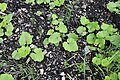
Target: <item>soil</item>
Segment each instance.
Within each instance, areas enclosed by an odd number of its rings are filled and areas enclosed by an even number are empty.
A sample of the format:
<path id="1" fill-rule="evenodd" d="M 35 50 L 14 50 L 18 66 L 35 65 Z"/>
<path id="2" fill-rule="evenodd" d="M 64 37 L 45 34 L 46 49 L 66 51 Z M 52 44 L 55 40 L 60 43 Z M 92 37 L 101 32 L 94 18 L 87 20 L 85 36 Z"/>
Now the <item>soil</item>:
<path id="1" fill-rule="evenodd" d="M 44 46 L 43 44 L 43 40 L 47 37 L 46 34 L 48 30 L 52 28 L 50 19 L 48 18 L 51 18 L 51 14 L 54 13 L 58 14 L 61 18 L 64 18 L 64 22 L 65 22 L 69 30 L 69 32 L 74 32 L 76 28 L 80 25 L 80 21 L 79 20 L 82 15 L 86 16 L 91 21 L 98 21 L 101 25 L 104 21 L 104 23 L 108 23 L 113 24 L 116 28 L 120 29 L 120 15 L 116 14 L 117 13 L 112 13 L 107 10 L 106 5 L 109 1 L 117 1 L 115 0 L 66 0 L 64 5 L 59 8 L 57 7 L 52 10 L 49 10 L 49 6 L 44 4 L 31 6 L 32 5 L 25 4 L 23 0 L 5 0 L 1 2 L 5 2 L 8 3 L 8 7 L 6 13 L 13 13 L 13 18 L 12 23 L 14 24 L 14 28 L 13 35 L 10 37 L 3 36 L 4 41 L 0 46 L 0 62 L 4 64 L 4 65 L 0 70 L 0 74 L 5 73 L 5 72 L 10 73 L 14 75 L 15 80 L 61 80 L 65 76 L 63 75 L 61 74 L 65 74 L 65 75 L 66 80 L 84 80 L 84 73 L 80 73 L 76 68 L 76 66 L 68 67 L 70 68 L 65 68 L 64 63 L 64 61 L 68 61 L 71 57 L 75 55 L 75 58 L 73 58 L 69 61 L 68 62 L 70 65 L 83 62 L 82 58 L 80 57 L 84 57 L 84 49 L 86 45 L 84 39 L 79 36 L 78 45 L 79 45 L 79 49 L 78 51 L 69 53 L 63 49 L 62 45 L 57 46 L 53 45 Z M 28 57 L 25 58 L 18 61 L 12 59 L 11 55 L 14 50 L 20 47 L 18 41 L 20 35 L 22 31 L 26 31 L 28 32 L 32 35 L 34 36 L 32 44 L 36 45 L 41 48 L 45 50 L 45 58 L 41 63 L 35 62 Z M 91 64 L 91 60 L 94 55 L 96 54 L 92 53 L 88 53 L 86 57 L 87 57 L 87 61 L 89 62 L 89 66 L 91 71 L 86 70 L 86 74 L 85 76 L 86 80 L 102 80 L 102 77 L 98 71 L 97 73 L 95 67 Z M 39 15 L 33 14 L 39 10 L 43 12 L 43 15 Z M 43 32 L 40 35 L 39 32 Z M 34 77 L 34 79 L 31 78 Z M 25 74 L 28 73 L 30 74 Z"/>

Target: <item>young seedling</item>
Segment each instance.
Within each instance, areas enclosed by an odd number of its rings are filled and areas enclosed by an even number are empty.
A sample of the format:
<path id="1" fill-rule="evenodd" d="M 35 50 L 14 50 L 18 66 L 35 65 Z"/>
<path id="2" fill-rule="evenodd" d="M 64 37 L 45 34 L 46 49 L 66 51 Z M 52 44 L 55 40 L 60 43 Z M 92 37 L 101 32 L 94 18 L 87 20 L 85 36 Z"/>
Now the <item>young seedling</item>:
<path id="1" fill-rule="evenodd" d="M 7 6 L 7 4 L 5 3 L 0 3 L 0 11 L 3 12 L 6 10 Z"/>
<path id="2" fill-rule="evenodd" d="M 21 37 L 20 35 L 19 43 L 21 47 L 16 50 L 12 53 L 12 58 L 16 60 L 18 60 L 22 58 L 24 58 L 30 54 L 30 56 L 34 61 L 41 62 L 44 58 L 44 53 L 41 48 L 37 48 L 37 46 L 36 46 L 33 48 L 29 47 L 29 46 L 32 42 L 32 40 L 33 36 L 32 36 L 27 32 L 22 32 Z"/>
<path id="3" fill-rule="evenodd" d="M 11 22 L 12 18 L 12 14 L 10 14 L 6 15 L 8 14 L 1 16 L 0 19 L 1 19 L 0 26 L 0 43 L 4 42 L 3 41 L 3 39 L 1 37 L 5 35 L 9 37 L 10 36 L 12 35 L 12 32 L 14 28 Z M 7 4 L 5 3 L 0 3 L 0 11 L 3 12 L 6 10 L 7 6 Z"/>
<path id="4" fill-rule="evenodd" d="M 49 43 L 54 44 L 57 46 L 58 46 L 60 41 L 62 41 L 62 40 L 61 36 L 65 34 L 63 33 L 67 33 L 68 31 L 67 27 L 66 26 L 62 21 L 64 21 L 62 19 L 58 19 L 58 16 L 56 14 L 52 14 L 52 25 L 56 27 L 53 29 L 48 30 L 47 35 L 49 35 L 49 38 L 45 38 L 43 42 L 44 45 L 48 45 Z"/>

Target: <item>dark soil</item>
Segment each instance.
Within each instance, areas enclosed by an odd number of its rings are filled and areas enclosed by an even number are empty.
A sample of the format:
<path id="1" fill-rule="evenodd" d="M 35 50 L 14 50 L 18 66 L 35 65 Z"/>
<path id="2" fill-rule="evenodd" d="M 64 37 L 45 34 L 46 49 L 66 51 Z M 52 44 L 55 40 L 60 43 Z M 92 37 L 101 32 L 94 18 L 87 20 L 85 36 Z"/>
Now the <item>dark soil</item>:
<path id="1" fill-rule="evenodd" d="M 89 19 L 92 21 L 98 21 L 100 25 L 102 22 L 113 24 L 116 28 L 120 29 L 120 15 L 113 13 L 109 12 L 106 8 L 106 4 L 110 1 L 116 1 L 114 0 L 66 0 L 65 5 L 58 8 L 57 7 L 52 10 L 49 10 L 49 5 L 43 5 L 45 4 L 32 6 L 24 3 L 24 1 L 20 0 L 5 0 L 2 2 L 4 2 L 8 3 L 8 7 L 6 13 L 11 13 L 11 11 L 14 15 L 12 21 L 14 25 L 14 29 L 13 34 L 11 37 L 4 37 L 4 41 L 0 46 L 0 61 L 5 64 L 4 65 L 0 70 L 0 74 L 3 73 L 7 72 L 13 74 L 15 79 L 16 80 L 61 80 L 63 76 L 62 77 L 61 73 L 65 73 L 66 80 L 84 80 L 84 75 L 83 73 L 79 73 L 75 66 L 66 69 L 64 65 L 64 61 L 69 59 L 70 58 L 75 55 L 75 58 L 74 58 L 67 62 L 70 64 L 70 65 L 83 62 L 83 61 L 80 56 L 84 57 L 85 40 L 79 36 L 78 44 L 80 49 L 76 52 L 69 53 L 63 49 L 62 44 L 57 47 L 54 45 L 43 46 L 43 40 L 47 37 L 46 34 L 49 29 L 52 28 L 49 18 L 51 18 L 51 14 L 54 13 L 58 14 L 61 18 L 64 18 L 64 22 L 65 22 L 69 30 L 69 32 L 74 32 L 76 28 L 80 25 L 80 21 L 79 20 L 80 16 L 84 15 Z M 34 36 L 33 40 L 33 44 L 45 50 L 45 58 L 41 63 L 35 62 L 28 57 L 24 59 L 17 61 L 13 59 L 12 59 L 11 55 L 13 51 L 19 47 L 18 39 L 22 31 L 26 31 L 30 33 L 30 34 Z M 97 72 L 91 63 L 91 60 L 94 55 L 94 53 L 89 53 L 87 56 L 87 61 L 89 62 L 89 66 L 91 71 L 86 71 L 86 80 L 102 80 L 102 76 Z M 43 14 L 42 15 L 38 16 L 34 13 L 38 11 L 39 10 L 43 12 Z M 43 32 L 41 36 L 39 32 Z M 30 73 L 29 68 L 32 72 Z M 71 2 L 75 1 L 75 3 Z M 25 74 L 29 73 L 29 75 Z M 34 79 L 31 78 L 34 77 Z M 27 71 L 29 72 L 25 72 L 26 71 Z"/>

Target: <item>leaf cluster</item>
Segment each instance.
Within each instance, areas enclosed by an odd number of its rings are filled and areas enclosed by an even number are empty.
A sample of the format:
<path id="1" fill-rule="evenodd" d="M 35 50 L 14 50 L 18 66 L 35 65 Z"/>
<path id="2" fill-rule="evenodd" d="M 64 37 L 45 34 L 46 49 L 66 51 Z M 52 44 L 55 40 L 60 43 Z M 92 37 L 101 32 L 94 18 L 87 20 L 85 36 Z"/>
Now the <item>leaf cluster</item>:
<path id="1" fill-rule="evenodd" d="M 115 13 L 120 14 L 120 1 L 115 1 L 117 2 L 109 2 L 107 5 L 107 9 L 111 12 L 117 12 Z"/>
<path id="2" fill-rule="evenodd" d="M 102 58 L 104 57 L 100 54 L 97 54 L 96 57 L 95 56 L 92 60 L 92 62 L 97 65 L 102 65 L 103 67 L 107 67 L 110 63 L 111 58 L 110 57 L 106 58 Z"/>
<path id="3" fill-rule="evenodd" d="M 106 41 L 109 41 L 115 45 L 118 45 L 119 47 L 119 41 L 116 40 L 115 42 L 115 39 L 119 39 L 120 38 L 118 34 L 116 33 L 117 29 L 113 28 L 113 25 L 102 23 L 101 27 L 98 23 L 99 22 L 90 22 L 89 19 L 88 20 L 85 16 L 81 16 L 80 21 L 83 26 L 79 26 L 77 29 L 77 33 L 78 33 L 83 36 L 87 35 L 86 40 L 88 43 L 89 44 L 94 45 L 92 46 L 91 47 L 89 46 L 90 49 L 96 50 L 96 47 L 92 47 L 95 46 L 96 46 L 100 48 L 100 49 L 104 49 Z"/>
<path id="4" fill-rule="evenodd" d="M 74 33 L 65 34 L 68 32 L 67 26 L 62 22 L 63 20 L 62 19 L 58 19 L 58 16 L 56 14 L 52 14 L 52 24 L 54 27 L 54 29 L 50 29 L 47 33 L 48 36 L 49 34 L 49 38 L 45 38 L 44 43 L 43 41 L 44 45 L 50 44 L 48 43 L 54 44 L 58 46 L 61 41 L 62 43 L 62 39 L 65 37 L 68 37 L 66 41 L 64 43 L 63 41 L 63 46 L 65 50 L 66 50 L 70 52 L 79 50 L 78 49 L 77 41 L 78 39 L 78 35 L 77 35 Z"/>
<path id="5" fill-rule="evenodd" d="M 25 3 L 35 5 L 36 3 L 40 5 L 40 4 L 44 3 L 45 4 L 49 4 L 50 8 L 51 9 L 55 7 L 55 6 L 59 6 L 58 7 L 62 5 L 63 5 L 65 0 L 52 0 L 54 1 L 50 0 L 26 0 Z"/>
<path id="6" fill-rule="evenodd" d="M 12 34 L 12 32 L 14 28 L 12 23 L 11 22 L 12 18 L 12 14 L 6 14 L 8 15 L 4 15 L 0 17 L 1 20 L 0 25 L 0 43 L 4 42 L 3 41 L 3 39 L 1 37 L 5 35 L 7 36 L 11 36 Z M 0 3 L 0 11 L 3 12 L 6 10 L 7 6 L 7 4 L 5 3 Z"/>
<path id="7" fill-rule="evenodd" d="M 14 60 L 20 60 L 18 59 L 24 58 L 29 55 L 30 55 L 31 58 L 35 61 L 41 62 L 44 58 L 44 53 L 40 47 L 39 49 L 36 45 L 34 48 L 32 48 L 29 46 L 32 42 L 32 40 L 33 36 L 32 36 L 27 32 L 22 32 L 22 33 L 19 39 L 19 43 L 21 47 L 16 50 L 12 53 L 12 58 L 16 59 Z"/>

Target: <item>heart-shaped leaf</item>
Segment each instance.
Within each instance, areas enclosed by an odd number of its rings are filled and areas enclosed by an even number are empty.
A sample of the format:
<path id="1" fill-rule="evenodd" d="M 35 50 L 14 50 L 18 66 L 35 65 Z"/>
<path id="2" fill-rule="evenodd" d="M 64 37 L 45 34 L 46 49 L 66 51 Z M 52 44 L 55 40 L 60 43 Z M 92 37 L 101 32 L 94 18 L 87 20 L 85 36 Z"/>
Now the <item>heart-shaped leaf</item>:
<path id="1" fill-rule="evenodd" d="M 21 37 L 20 35 L 19 43 L 21 46 L 25 46 L 27 43 L 27 45 L 32 43 L 32 40 L 33 36 L 32 36 L 27 32 L 22 32 Z"/>
<path id="2" fill-rule="evenodd" d="M 75 51 L 76 51 L 78 50 L 78 46 L 76 42 L 77 41 L 71 38 L 68 38 L 66 43 L 65 41 L 63 44 L 64 49 L 70 52 Z"/>
<path id="3" fill-rule="evenodd" d="M 60 33 L 56 32 L 54 32 L 49 38 L 49 42 L 54 44 L 58 43 L 62 40 L 60 36 Z"/>
<path id="4" fill-rule="evenodd" d="M 44 51 L 43 53 L 41 48 L 35 48 L 34 51 L 34 53 L 32 53 L 31 52 L 30 57 L 35 61 L 41 62 L 44 58 Z"/>
<path id="5" fill-rule="evenodd" d="M 22 46 L 22 47 L 18 49 L 18 55 L 19 53 L 20 57 L 24 57 L 23 58 L 27 56 L 30 52 L 30 50 L 31 52 L 30 47 L 28 47 Z"/>

